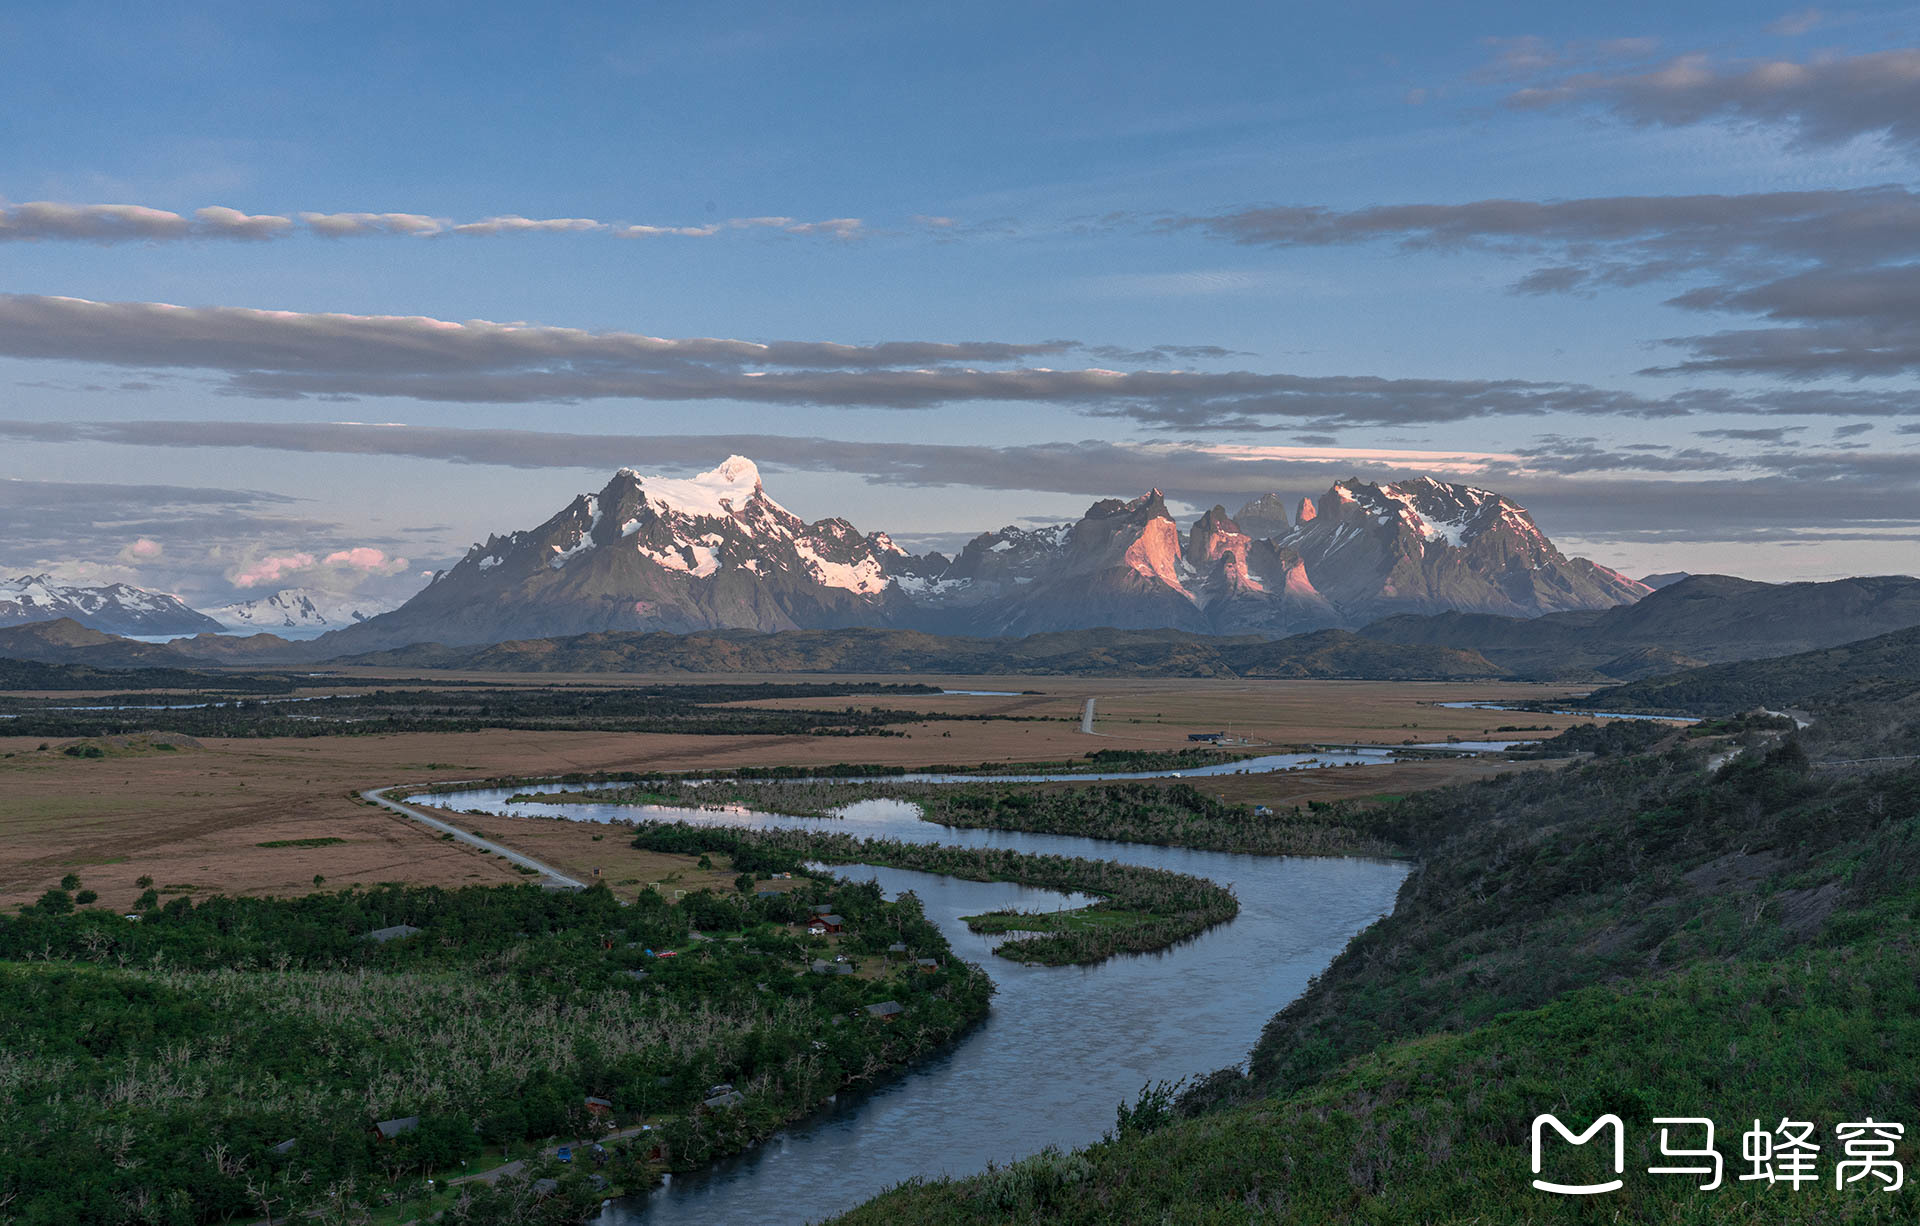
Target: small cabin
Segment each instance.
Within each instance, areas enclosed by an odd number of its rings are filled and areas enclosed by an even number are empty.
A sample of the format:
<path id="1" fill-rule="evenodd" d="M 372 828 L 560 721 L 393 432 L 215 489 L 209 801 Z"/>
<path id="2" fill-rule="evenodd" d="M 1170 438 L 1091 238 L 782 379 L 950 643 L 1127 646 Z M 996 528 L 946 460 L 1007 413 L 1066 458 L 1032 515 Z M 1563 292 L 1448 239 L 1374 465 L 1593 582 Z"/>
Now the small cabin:
<path id="1" fill-rule="evenodd" d="M 934 973 L 939 969 L 939 965 L 936 960 L 929 958 L 920 958 L 915 960 L 915 964 L 921 973 Z"/>
<path id="2" fill-rule="evenodd" d="M 887 957 L 890 961 L 902 961 L 906 959 L 908 951 L 907 946 L 903 943 L 896 942 L 888 946 Z"/>
<path id="3" fill-rule="evenodd" d="M 611 1114 L 614 1105 L 610 1100 L 597 1096 L 589 1095 L 584 1097 L 584 1107 L 591 1116 L 605 1116 Z"/>
<path id="4" fill-rule="evenodd" d="M 904 1007 L 895 1001 L 890 1000 L 865 1006 L 865 1010 L 868 1015 L 890 1023 L 897 1017 L 904 1012 Z"/>
<path id="5" fill-rule="evenodd" d="M 389 1141 L 419 1129 L 420 1117 L 412 1116 L 379 1121 L 372 1126 L 379 1140 Z"/>
<path id="6" fill-rule="evenodd" d="M 814 922 L 817 926 L 824 928 L 827 933 L 838 933 L 842 931 L 846 921 L 840 915 L 828 913 L 819 915 Z"/>

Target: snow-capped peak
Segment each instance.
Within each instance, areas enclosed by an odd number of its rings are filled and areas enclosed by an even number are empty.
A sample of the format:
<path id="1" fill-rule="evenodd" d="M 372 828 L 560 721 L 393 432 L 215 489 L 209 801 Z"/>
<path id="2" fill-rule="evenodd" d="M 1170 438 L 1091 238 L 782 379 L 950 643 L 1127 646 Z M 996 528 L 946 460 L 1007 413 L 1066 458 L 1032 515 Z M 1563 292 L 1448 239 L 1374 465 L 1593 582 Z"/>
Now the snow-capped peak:
<path id="1" fill-rule="evenodd" d="M 745 457 L 733 454 L 716 468 L 687 479 L 674 479 L 644 475 L 631 468 L 623 469 L 622 473 L 633 478 L 639 485 L 648 502 L 661 512 L 674 511 L 691 517 L 736 518 L 756 492 L 766 501 L 757 464 Z"/>
<path id="2" fill-rule="evenodd" d="M 1337 482 L 1330 491 L 1331 500 L 1358 507 L 1383 525 L 1396 522 L 1418 534 L 1425 541 L 1460 548 L 1499 524 L 1545 548 L 1545 540 L 1524 510 L 1495 492 L 1471 486 L 1454 484 L 1424 476 L 1401 482 L 1376 485 L 1352 479 Z"/>
<path id="3" fill-rule="evenodd" d="M 69 616 L 90 627 L 113 633 L 195 633 L 216 628 L 216 623 L 188 607 L 176 596 L 118 583 L 95 587 L 62 584 L 49 573 L 0 580 L 0 626 Z"/>
<path id="4" fill-rule="evenodd" d="M 229 604 L 216 611 L 213 616 L 224 626 L 239 629 L 273 628 L 278 629 L 327 629 L 366 620 L 393 607 L 390 603 L 357 597 L 342 597 L 296 588 L 278 590 L 268 596 Z"/>

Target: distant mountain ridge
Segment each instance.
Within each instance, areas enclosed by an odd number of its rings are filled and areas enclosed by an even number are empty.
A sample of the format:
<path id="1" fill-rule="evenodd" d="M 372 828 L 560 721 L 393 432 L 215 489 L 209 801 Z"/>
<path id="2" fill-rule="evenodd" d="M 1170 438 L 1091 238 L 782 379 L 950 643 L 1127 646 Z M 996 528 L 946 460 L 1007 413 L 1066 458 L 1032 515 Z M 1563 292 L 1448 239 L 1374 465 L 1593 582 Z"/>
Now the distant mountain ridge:
<path id="1" fill-rule="evenodd" d="M 945 636 L 876 627 L 766 633 L 732 630 L 703 631 L 683 636 L 664 633 L 604 633 L 467 647 L 428 644 L 339 659 L 335 664 L 475 672 L 594 673 L 801 673 L 1326 678 L 1358 678 L 1382 680 L 1473 679 L 1497 676 L 1500 671 L 1475 652 L 1444 648 L 1376 644 L 1345 631 L 1325 630 L 1277 641 L 1251 637 L 1230 638 L 1173 630 L 1100 629 L 1044 633 L 1015 638 Z"/>
<path id="2" fill-rule="evenodd" d="M 278 590 L 268 596 L 229 604 L 218 610 L 214 618 L 222 627 L 242 630 L 265 629 L 320 629 L 352 625 L 391 609 L 390 605 L 358 598 L 337 596 L 298 588 Z"/>
<path id="3" fill-rule="evenodd" d="M 1460 609 L 1526 616 L 1627 604 L 1650 590 L 1604 567 L 1559 553 L 1520 506 L 1490 491 L 1425 479 L 1391 485 L 1341 480 L 1290 523 L 1277 495 L 1265 495 L 1244 506 L 1252 532 L 1215 506 L 1183 537 L 1158 489 L 1132 499 L 1098 500 L 1078 521 L 1037 528 L 1006 527 L 974 537 L 955 557 L 909 554 L 883 532 L 862 533 L 841 517 L 805 523 L 769 496 L 752 461 L 736 456 L 692 479 L 664 479 L 622 468 L 598 493 L 583 494 L 538 528 L 491 536 L 398 609 L 324 636 L 333 652 L 378 650 L 423 641 L 470 644 L 615 631 L 783 630 L 875 626 L 969 635 L 1012 636 L 1104 626 L 1279 637 L 1321 629 L 1356 627 L 1390 612 Z"/>
<path id="4" fill-rule="evenodd" d="M 176 597 L 120 583 L 90 587 L 57 583 L 48 573 L 0 580 L 0 627 L 71 618 L 80 624 L 113 634 L 134 635 L 190 634 L 221 629 L 217 621 L 188 607 Z"/>
<path id="5" fill-rule="evenodd" d="M 1920 624 L 1920 579 L 1903 576 L 1862 577 L 1831 581 L 1771 584 L 1721 575 L 1693 575 L 1663 587 L 1631 606 L 1556 614 L 1530 619 L 1463 613 L 1388 617 L 1358 632 L 1375 641 L 1477 650 L 1513 674 L 1541 678 L 1586 679 L 1596 674 L 1627 680 L 1702 664 L 1791 654 L 1839 645 Z"/>

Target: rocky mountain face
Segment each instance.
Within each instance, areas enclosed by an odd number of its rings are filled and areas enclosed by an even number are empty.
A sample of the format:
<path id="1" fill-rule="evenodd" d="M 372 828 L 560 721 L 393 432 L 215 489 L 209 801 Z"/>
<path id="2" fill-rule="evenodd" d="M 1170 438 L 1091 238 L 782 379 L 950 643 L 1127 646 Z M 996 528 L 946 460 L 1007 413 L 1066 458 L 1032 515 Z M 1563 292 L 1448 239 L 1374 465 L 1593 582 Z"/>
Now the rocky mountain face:
<path id="1" fill-rule="evenodd" d="M 224 627 L 241 630 L 322 630 L 356 624 L 389 609 L 385 604 L 309 591 L 291 587 L 254 600 L 232 603 L 218 610 L 213 617 Z"/>
<path id="2" fill-rule="evenodd" d="M 583 494 L 538 528 L 488 538 L 398 609 L 327 637 L 358 650 L 418 641 L 476 643 L 613 630 L 687 631 L 719 627 L 771 630 L 886 624 L 902 618 L 912 604 L 887 572 L 889 563 L 906 557 L 883 533 L 864 537 L 842 518 L 805 523 L 767 496 L 752 462 L 734 456 L 717 469 L 688 480 L 668 480 L 622 468 L 598 494 Z"/>
<path id="3" fill-rule="evenodd" d="M 1648 586 L 1584 559 L 1566 557 L 1540 532 L 1525 509 L 1492 491 L 1425 478 L 1381 486 L 1352 479 L 1336 483 L 1317 503 L 1303 504 L 1298 527 L 1279 543 L 1301 556 L 1309 580 L 1353 625 L 1396 613 L 1461 611 L 1523 616 L 1630 604 L 1649 593 Z"/>
<path id="4" fill-rule="evenodd" d="M 175 597 L 122 584 L 93 587 L 62 585 L 44 573 L 0 580 L 0 627 L 69 618 L 85 627 L 120 635 L 190 634 L 220 629 L 218 622 L 194 610 Z"/>
<path id="5" fill-rule="evenodd" d="M 1425 479 L 1388 486 L 1343 480 L 1290 519 L 1277 494 L 1256 498 L 1234 518 L 1215 506 L 1183 535 L 1157 489 L 1135 499 L 1098 501 L 1076 522 L 1037 527 L 1010 526 L 975 537 L 954 557 L 908 554 L 882 533 L 862 534 L 842 518 L 805 523 L 769 497 L 752 462 L 737 456 L 695 479 L 669 480 L 622 469 L 598 494 L 584 494 L 537 529 L 488 538 L 399 609 L 326 636 L 335 651 L 369 651 L 416 641 L 466 644 L 610 631 L 896 627 L 955 634 L 1009 636 L 1101 626 L 1276 637 L 1324 629 L 1356 627 L 1386 613 L 1461 610 L 1526 616 L 1631 603 L 1649 589 L 1593 563 L 1565 557 L 1538 531 L 1524 509 L 1491 492 Z"/>

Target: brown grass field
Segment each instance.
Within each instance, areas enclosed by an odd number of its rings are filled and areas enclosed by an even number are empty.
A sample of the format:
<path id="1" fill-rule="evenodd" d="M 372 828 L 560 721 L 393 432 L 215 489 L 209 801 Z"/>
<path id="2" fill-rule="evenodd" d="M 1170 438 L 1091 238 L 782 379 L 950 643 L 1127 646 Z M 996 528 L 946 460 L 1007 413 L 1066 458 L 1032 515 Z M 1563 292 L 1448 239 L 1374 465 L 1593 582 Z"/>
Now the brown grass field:
<path id="1" fill-rule="evenodd" d="M 131 904 L 145 875 L 165 894 L 292 894 L 312 891 L 318 874 L 326 889 L 388 881 L 458 885 L 526 880 L 505 862 L 356 799 L 362 787 L 466 778 L 602 770 L 699 770 L 733 766 L 870 762 L 913 766 L 1078 757 L 1099 748 L 1184 748 L 1188 731 L 1226 729 L 1264 743 L 1478 739 L 1501 723 L 1566 725 L 1575 719 L 1436 708 L 1435 701 L 1554 697 L 1567 691 L 1515 683 L 1276 682 L 978 677 L 923 679 L 952 688 L 1037 691 L 1013 697 L 933 696 L 883 699 L 885 706 L 1040 717 L 1046 722 L 940 722 L 902 726 L 908 736 L 843 738 L 495 731 L 299 739 L 209 740 L 171 752 L 136 746 L 97 760 L 70 758 L 34 739 L 0 737 L 0 906 L 29 902 L 71 871 L 112 907 Z M 489 818 L 472 828 L 571 873 L 616 882 L 655 882 L 671 875 L 731 887 L 724 866 L 704 875 L 682 858 L 640 854 L 604 828 L 533 819 Z M 1409 791 L 1493 772 L 1491 764 L 1454 761 L 1213 779 L 1206 786 L 1235 800 L 1270 804 Z M 1096 737 L 1078 732 L 1079 707 L 1087 696 L 1097 698 Z M 541 677 L 539 683 L 645 683 L 649 678 Z M 316 847 L 261 847 L 266 843 L 321 838 L 344 841 Z"/>

